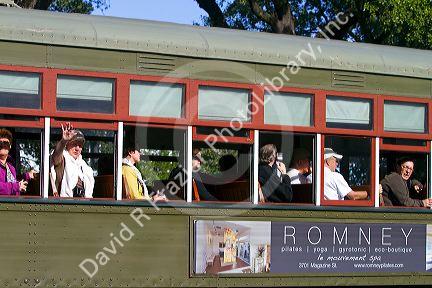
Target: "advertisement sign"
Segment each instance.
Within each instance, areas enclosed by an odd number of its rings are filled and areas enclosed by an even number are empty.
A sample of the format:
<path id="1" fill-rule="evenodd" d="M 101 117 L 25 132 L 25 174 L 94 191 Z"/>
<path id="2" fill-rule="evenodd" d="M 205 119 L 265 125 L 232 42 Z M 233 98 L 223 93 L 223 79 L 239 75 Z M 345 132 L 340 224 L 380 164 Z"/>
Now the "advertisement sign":
<path id="1" fill-rule="evenodd" d="M 432 272 L 432 225 L 416 224 L 369 224 L 335 223 L 286 222 L 254 221 L 223 221 L 197 220 L 194 227 L 195 243 L 195 265 L 194 270 L 196 274 L 257 273 L 276 273 L 280 274 L 311 273 L 402 272 Z"/>

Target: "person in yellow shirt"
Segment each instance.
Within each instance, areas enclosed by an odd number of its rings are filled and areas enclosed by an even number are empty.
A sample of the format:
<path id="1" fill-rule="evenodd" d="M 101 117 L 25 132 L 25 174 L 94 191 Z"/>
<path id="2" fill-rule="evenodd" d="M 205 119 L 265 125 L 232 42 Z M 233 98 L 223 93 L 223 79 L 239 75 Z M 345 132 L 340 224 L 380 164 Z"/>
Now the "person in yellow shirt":
<path id="1" fill-rule="evenodd" d="M 124 157 L 122 161 L 122 173 L 125 186 L 127 199 L 144 199 L 151 200 L 147 188 L 140 172 L 135 166 L 140 160 L 140 153 L 137 148 L 133 147 L 129 147 L 125 149 Z"/>
<path id="2" fill-rule="evenodd" d="M 126 191 L 125 190 L 127 199 L 140 200 L 167 201 L 166 196 L 158 193 L 152 196 L 149 193 L 145 183 L 139 170 L 135 166 L 140 160 L 141 155 L 137 147 L 129 147 L 125 149 L 124 157 L 122 161 L 122 173 Z"/>

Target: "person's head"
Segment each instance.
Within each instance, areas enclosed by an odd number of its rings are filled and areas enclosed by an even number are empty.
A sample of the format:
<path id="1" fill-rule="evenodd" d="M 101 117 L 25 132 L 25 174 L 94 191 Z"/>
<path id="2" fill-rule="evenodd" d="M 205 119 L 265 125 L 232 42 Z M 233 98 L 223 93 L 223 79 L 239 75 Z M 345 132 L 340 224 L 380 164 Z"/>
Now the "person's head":
<path id="1" fill-rule="evenodd" d="M 194 148 L 192 152 L 192 169 L 196 172 L 200 169 L 202 160 L 201 155 L 201 150 L 198 148 Z"/>
<path id="2" fill-rule="evenodd" d="M 0 157 L 7 157 L 11 148 L 12 140 L 12 133 L 8 130 L 3 128 L 1 129 L 0 130 Z"/>
<path id="3" fill-rule="evenodd" d="M 273 144 L 267 144 L 260 148 L 259 154 L 260 162 L 265 163 L 271 166 L 272 165 L 273 165 L 276 160 L 277 152 L 276 146 Z"/>
<path id="4" fill-rule="evenodd" d="M 403 157 L 397 160 L 397 173 L 399 173 L 406 182 L 412 175 L 414 168 L 414 161 L 412 158 L 408 157 Z"/>
<path id="5" fill-rule="evenodd" d="M 237 160 L 236 157 L 231 154 L 226 154 L 228 155 L 223 155 L 219 160 L 218 162 L 219 166 L 219 170 L 222 172 L 227 171 L 233 167 L 237 164 Z"/>
<path id="6" fill-rule="evenodd" d="M 141 154 L 138 147 L 131 145 L 129 146 L 127 146 L 124 150 L 123 157 L 129 159 L 132 163 L 133 164 L 137 163 L 141 160 L 140 159 Z"/>
<path id="7" fill-rule="evenodd" d="M 324 156 L 325 166 L 329 168 L 331 171 L 335 172 L 338 165 L 338 163 L 342 158 L 343 156 L 334 152 L 333 149 L 329 148 L 325 148 L 324 151 Z"/>
<path id="8" fill-rule="evenodd" d="M 83 147 L 85 142 L 85 138 L 83 134 L 80 130 L 73 130 L 76 134 L 68 141 L 66 145 L 66 149 L 71 156 L 75 159 L 76 159 L 81 155 Z"/>
<path id="9" fill-rule="evenodd" d="M 300 171 L 300 173 L 304 174 L 305 173 L 309 173 L 310 167 L 310 155 L 309 151 L 303 148 L 297 148 L 295 149 L 294 149 L 290 167 L 294 168 Z"/>

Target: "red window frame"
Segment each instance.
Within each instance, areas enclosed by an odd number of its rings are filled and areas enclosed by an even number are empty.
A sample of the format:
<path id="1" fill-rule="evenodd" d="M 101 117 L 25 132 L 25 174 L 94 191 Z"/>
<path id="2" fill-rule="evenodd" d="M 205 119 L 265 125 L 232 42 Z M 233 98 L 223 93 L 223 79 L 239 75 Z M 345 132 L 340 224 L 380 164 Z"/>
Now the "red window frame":
<path id="1" fill-rule="evenodd" d="M 260 90 L 257 85 L 228 82 L 206 81 L 201 81 L 195 80 L 190 82 L 190 91 L 188 105 L 190 106 L 189 111 L 191 111 L 189 117 L 189 123 L 194 126 L 200 126 L 223 127 L 230 127 L 231 123 L 230 121 L 216 120 L 200 120 L 198 117 L 198 100 L 199 86 L 239 89 L 246 90 L 250 90 L 250 102 L 253 107 L 260 104 L 256 103 L 259 101 L 257 98 L 260 94 Z M 256 115 L 252 112 L 250 121 L 246 122 L 242 122 L 241 128 L 248 129 L 255 129 L 256 124 L 258 124 Z"/>
<path id="2" fill-rule="evenodd" d="M 378 126 L 379 119 L 378 118 L 378 107 L 377 103 L 378 95 L 369 94 L 361 93 L 348 92 L 334 91 L 320 91 L 319 94 L 320 102 L 318 107 L 323 107 L 323 109 L 319 109 L 319 119 L 317 124 L 317 128 L 323 134 L 344 135 L 361 136 L 365 136 L 376 137 Z M 356 129 L 336 128 L 330 128 L 326 126 L 326 107 L 327 109 L 326 101 L 328 96 L 333 97 L 339 97 L 348 99 L 350 98 L 371 100 L 372 108 L 372 121 L 373 121 L 371 130 Z"/>
<path id="3" fill-rule="evenodd" d="M 179 79 L 170 77 L 154 76 L 142 76 L 131 74 L 122 74 L 118 76 L 118 99 L 123 99 L 118 101 L 118 112 L 121 120 L 127 122 L 161 123 L 165 124 L 188 125 L 188 117 L 191 113 L 190 108 L 192 108 L 188 104 L 190 97 L 190 80 L 186 79 Z M 129 109 L 130 99 L 130 85 L 131 81 L 138 81 L 159 83 L 180 84 L 184 86 L 183 104 L 182 111 L 183 109 L 183 114 L 181 118 L 156 117 L 157 116 L 140 116 L 130 115 Z"/>
<path id="4" fill-rule="evenodd" d="M 17 108 L 1 107 L 3 114 L 18 115 L 35 116 L 43 117 L 47 114 L 43 113 L 46 112 L 47 104 L 44 100 L 45 96 L 48 92 L 45 85 L 47 81 L 46 74 L 48 69 L 44 68 L 28 67 L 24 66 L 20 66 L 0 65 L 0 70 L 8 72 L 17 72 L 34 73 L 39 74 L 41 79 L 39 88 L 41 99 L 40 98 L 41 104 L 41 109 Z"/>
<path id="5" fill-rule="evenodd" d="M 371 186 L 369 198 L 368 200 L 326 200 L 324 197 L 324 155 L 322 152 L 321 163 L 321 180 L 320 187 L 321 193 L 320 197 L 322 206 L 346 206 L 369 207 L 373 207 L 375 202 L 375 177 L 376 163 L 375 159 L 376 149 L 376 138 L 371 137 L 371 154 L 370 169 L 371 173 L 370 177 L 371 181 L 370 186 Z M 355 136 L 347 135 L 342 136 L 340 135 L 321 135 L 321 150 L 323 153 L 325 146 L 325 136 L 335 136 L 355 138 Z M 336 151 L 337 153 L 340 151 Z"/>
<path id="6" fill-rule="evenodd" d="M 430 153 L 431 145 L 429 140 L 432 139 L 431 128 L 432 124 L 431 113 L 431 101 L 427 99 L 413 98 L 394 96 L 383 95 L 379 99 L 379 125 L 380 123 L 378 132 L 380 139 L 380 150 L 387 151 L 415 152 L 421 152 Z M 396 132 L 384 131 L 384 105 L 385 101 L 390 101 L 410 103 L 418 103 L 425 104 L 427 109 L 426 117 L 428 117 L 427 122 L 427 129 L 425 133 Z M 397 145 L 397 144 L 383 144 L 383 138 L 398 138 L 418 140 L 426 140 L 426 146 Z"/>
<path id="7" fill-rule="evenodd" d="M 319 133 L 316 127 L 319 120 L 320 115 L 317 108 L 320 103 L 318 96 L 319 90 L 312 89 L 308 89 L 292 87 L 283 87 L 279 89 L 274 89 L 276 88 L 271 86 L 265 85 L 267 86 L 260 86 L 258 97 L 257 106 L 259 109 L 257 116 L 258 120 L 255 126 L 255 129 L 263 130 L 282 131 L 292 131 L 304 133 Z M 311 126 L 302 126 L 284 125 L 264 124 L 264 109 L 265 93 L 268 91 L 273 92 L 288 93 L 292 93 L 312 95 L 311 112 L 312 121 Z"/>

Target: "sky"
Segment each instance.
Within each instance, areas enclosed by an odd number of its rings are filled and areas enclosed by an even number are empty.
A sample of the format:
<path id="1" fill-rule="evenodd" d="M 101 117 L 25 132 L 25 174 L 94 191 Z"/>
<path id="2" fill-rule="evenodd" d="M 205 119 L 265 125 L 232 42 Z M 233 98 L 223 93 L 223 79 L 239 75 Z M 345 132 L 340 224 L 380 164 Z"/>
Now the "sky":
<path id="1" fill-rule="evenodd" d="M 186 24 L 193 24 L 193 22 L 200 22 L 200 16 L 206 14 L 204 10 L 202 10 L 194 0 L 108 0 L 110 3 L 110 8 L 104 11 L 96 10 L 91 14 L 98 15 L 115 16 L 117 17 L 132 18 L 172 22 Z"/>

